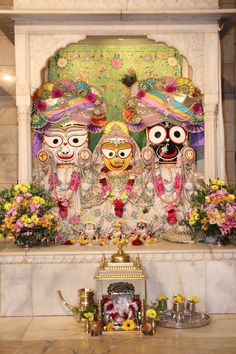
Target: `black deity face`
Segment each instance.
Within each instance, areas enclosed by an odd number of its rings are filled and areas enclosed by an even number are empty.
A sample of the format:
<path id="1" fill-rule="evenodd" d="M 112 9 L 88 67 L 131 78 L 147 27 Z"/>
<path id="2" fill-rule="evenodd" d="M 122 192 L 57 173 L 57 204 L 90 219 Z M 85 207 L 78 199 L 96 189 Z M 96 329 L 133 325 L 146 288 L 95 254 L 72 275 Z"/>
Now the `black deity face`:
<path id="1" fill-rule="evenodd" d="M 182 148 L 187 137 L 187 132 L 181 127 L 167 122 L 163 122 L 152 127 L 147 129 L 147 136 L 149 143 L 153 148 L 158 159 L 160 163 L 175 163 L 179 152 Z"/>

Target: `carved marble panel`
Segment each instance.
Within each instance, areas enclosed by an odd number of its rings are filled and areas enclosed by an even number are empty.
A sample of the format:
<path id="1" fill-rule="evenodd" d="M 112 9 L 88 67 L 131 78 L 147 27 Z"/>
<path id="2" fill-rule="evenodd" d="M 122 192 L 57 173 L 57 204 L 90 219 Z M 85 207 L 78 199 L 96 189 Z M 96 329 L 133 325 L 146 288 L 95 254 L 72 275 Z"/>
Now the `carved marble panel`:
<path id="1" fill-rule="evenodd" d="M 156 41 L 157 42 L 163 42 L 170 46 L 176 48 L 180 53 L 180 54 L 184 56 L 189 64 L 193 70 L 193 81 L 195 85 L 201 89 L 203 89 L 204 83 L 204 33 L 180 33 L 172 32 L 170 33 L 165 33 L 151 34 L 147 37 Z"/>
<path id="2" fill-rule="evenodd" d="M 51 34 L 52 35 L 43 36 L 39 34 L 32 34 L 30 37 L 30 75 L 31 87 L 33 91 L 41 85 L 42 81 L 42 70 L 46 68 L 47 62 L 50 58 L 50 57 L 54 55 L 56 51 L 67 46 L 69 44 L 77 43 L 87 37 L 85 35 L 71 34 L 61 34 L 57 35 Z"/>
<path id="3" fill-rule="evenodd" d="M 160 9 L 184 9 L 188 8 L 193 9 L 198 8 L 202 9 L 207 8 L 218 8 L 218 0 L 154 0 L 142 0 L 142 3 L 138 0 L 96 0 L 96 10 L 112 10 L 116 9 L 121 10 L 133 10 Z M 33 0 L 14 0 L 14 9 L 52 9 L 52 2 L 45 0 L 31 1 Z M 53 0 L 53 9 L 78 9 L 78 0 Z M 94 0 L 87 0 L 79 2 L 79 10 L 94 10 Z"/>

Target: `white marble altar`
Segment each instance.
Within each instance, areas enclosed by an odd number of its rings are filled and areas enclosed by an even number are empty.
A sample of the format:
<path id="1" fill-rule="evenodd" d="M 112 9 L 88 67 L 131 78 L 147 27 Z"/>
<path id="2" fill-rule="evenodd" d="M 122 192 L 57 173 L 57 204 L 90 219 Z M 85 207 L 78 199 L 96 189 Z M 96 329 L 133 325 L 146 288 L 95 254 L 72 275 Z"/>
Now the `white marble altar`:
<path id="1" fill-rule="evenodd" d="M 84 287 L 96 288 L 96 282 L 93 277 L 104 253 L 107 258 L 116 250 L 115 246 L 54 246 L 47 248 L 20 249 L 6 244 L 0 252 L 1 308 L 1 316 L 30 316 L 53 315 L 70 315 L 61 302 L 55 290 L 60 289 L 68 303 L 77 304 L 78 299 L 77 290 Z M 151 246 L 126 247 L 125 251 L 130 253 L 132 257 L 139 255 L 149 277 L 147 281 L 147 294 L 148 302 L 152 301 L 162 293 L 166 294 L 170 299 L 177 292 L 181 292 L 188 297 L 195 295 L 199 297 L 200 301 L 198 305 L 198 310 L 213 313 L 236 313 L 236 246 L 221 247 L 212 245 L 192 244 L 177 244 L 160 241 L 156 244 Z"/>

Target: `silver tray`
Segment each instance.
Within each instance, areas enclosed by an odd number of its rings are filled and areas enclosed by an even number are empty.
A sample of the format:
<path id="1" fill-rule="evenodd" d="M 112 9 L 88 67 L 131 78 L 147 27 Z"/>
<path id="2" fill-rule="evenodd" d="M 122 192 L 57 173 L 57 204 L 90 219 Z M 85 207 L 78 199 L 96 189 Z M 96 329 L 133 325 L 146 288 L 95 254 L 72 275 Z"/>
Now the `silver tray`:
<path id="1" fill-rule="evenodd" d="M 168 312 L 161 315 L 160 314 L 160 319 L 157 321 L 157 325 L 161 327 L 173 328 L 178 329 L 184 329 L 195 328 L 205 326 L 209 324 L 211 320 L 210 316 L 208 314 L 204 313 L 200 313 L 196 312 L 191 315 L 187 314 L 184 316 L 184 320 L 183 321 L 175 322 L 177 321 L 173 318 L 173 314 L 170 312 Z"/>

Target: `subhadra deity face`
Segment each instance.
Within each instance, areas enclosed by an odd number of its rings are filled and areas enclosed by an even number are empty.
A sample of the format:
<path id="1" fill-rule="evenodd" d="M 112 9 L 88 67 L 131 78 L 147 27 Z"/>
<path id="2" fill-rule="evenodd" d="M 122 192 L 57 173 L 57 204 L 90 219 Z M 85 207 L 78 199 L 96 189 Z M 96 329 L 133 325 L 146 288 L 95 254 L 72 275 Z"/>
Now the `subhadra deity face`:
<path id="1" fill-rule="evenodd" d="M 158 159 L 160 163 L 175 163 L 179 152 L 182 148 L 187 138 L 187 133 L 185 129 L 181 127 L 167 122 L 164 122 L 147 129 L 147 138 L 150 144 L 153 148 Z"/>
<path id="2" fill-rule="evenodd" d="M 123 139 L 111 139 L 108 141 L 106 141 L 102 144 L 101 149 L 103 160 L 105 164 L 106 167 L 111 171 L 125 171 L 129 166 L 132 156 L 132 145 L 130 142 L 126 141 Z"/>
<path id="3" fill-rule="evenodd" d="M 87 146 L 88 137 L 88 133 L 85 127 L 80 125 L 71 125 L 64 127 L 57 127 L 48 129 L 44 134 L 44 142 L 49 150 L 51 151 L 57 164 L 72 164 L 77 162 L 78 153 L 82 147 Z"/>

